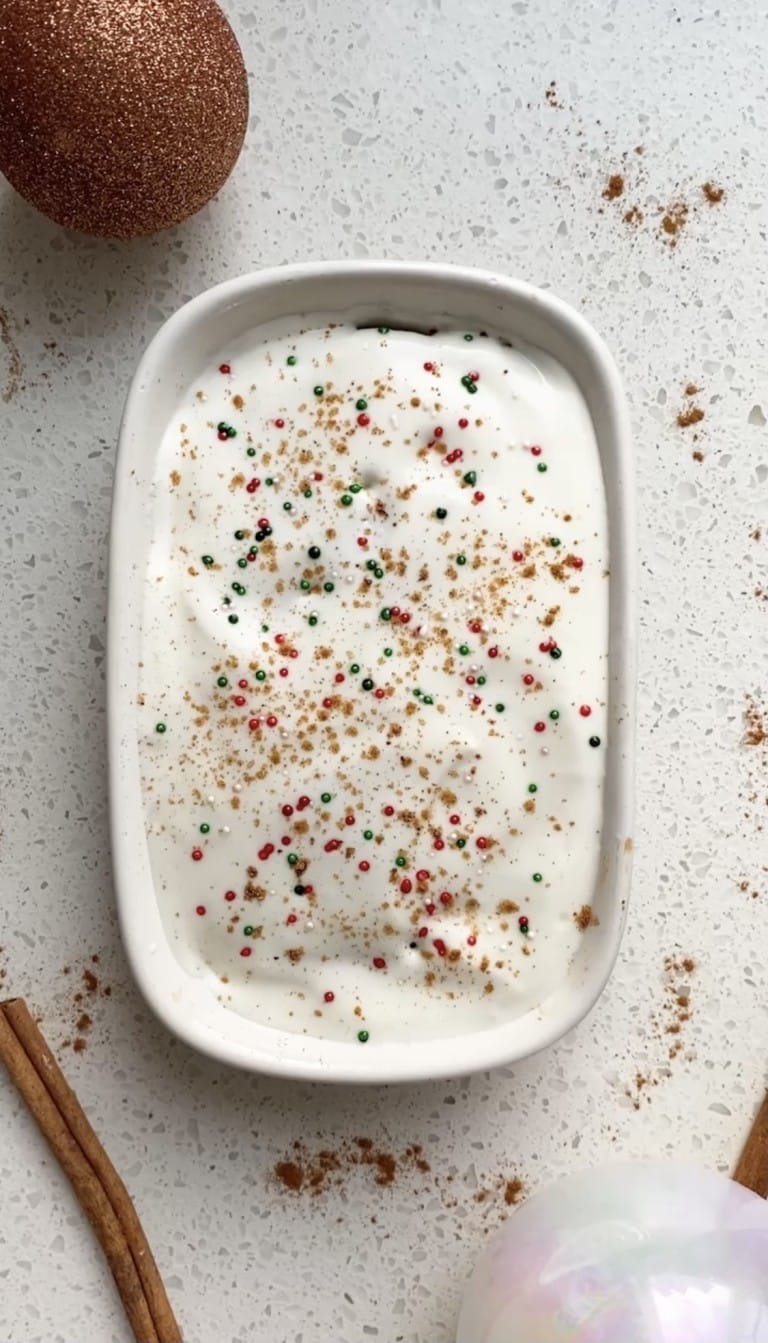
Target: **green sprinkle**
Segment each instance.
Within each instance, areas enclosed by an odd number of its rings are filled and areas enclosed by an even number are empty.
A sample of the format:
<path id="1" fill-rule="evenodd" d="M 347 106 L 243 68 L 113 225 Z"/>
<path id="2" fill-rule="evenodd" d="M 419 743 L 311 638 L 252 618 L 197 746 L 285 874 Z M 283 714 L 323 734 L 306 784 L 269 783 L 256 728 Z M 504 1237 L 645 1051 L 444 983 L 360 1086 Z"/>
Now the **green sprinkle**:
<path id="1" fill-rule="evenodd" d="M 289 865 L 294 866 L 298 863 L 299 859 L 298 855 L 295 853 L 289 853 L 287 856 L 287 861 Z"/>
<path id="2" fill-rule="evenodd" d="M 289 501 L 285 501 L 283 504 L 283 510 L 287 512 L 292 510 L 292 503 Z"/>
<path id="3" fill-rule="evenodd" d="M 356 663 L 351 664 L 349 669 L 351 674 L 355 675 L 360 672 L 360 665 Z"/>
<path id="4" fill-rule="evenodd" d="M 373 839 L 374 832 L 369 829 L 363 832 L 363 837 L 367 840 Z"/>
<path id="5" fill-rule="evenodd" d="M 464 566 L 466 563 L 466 556 L 462 554 L 456 555 L 456 563 L 460 566 Z"/>
<path id="6" fill-rule="evenodd" d="M 261 633 L 265 633 L 269 631 L 269 626 L 266 624 L 262 624 L 261 629 Z"/>
<path id="7" fill-rule="evenodd" d="M 405 867 L 407 861 L 406 857 L 402 855 L 398 855 L 395 860 L 395 865 L 400 868 Z"/>
<path id="8" fill-rule="evenodd" d="M 500 702 L 495 704 L 495 710 L 497 713 L 501 713 L 505 711 L 505 705 Z"/>
<path id="9" fill-rule="evenodd" d="M 235 428 L 230 426 L 227 431 L 228 438 L 233 438 L 237 436 L 237 432 Z"/>
<path id="10" fill-rule="evenodd" d="M 252 925 L 245 925 L 243 929 L 243 935 L 247 937 L 251 937 L 253 935 L 254 929 Z"/>
<path id="11" fill-rule="evenodd" d="M 258 547 L 252 546 L 248 553 L 249 558 L 254 559 L 258 556 L 259 552 Z"/>
<path id="12" fill-rule="evenodd" d="M 419 688 L 414 688 L 412 691 L 413 696 L 417 698 L 421 698 L 422 692 Z"/>
<path id="13" fill-rule="evenodd" d="M 317 560 L 321 555 L 321 551 L 319 546 L 313 544 L 308 550 L 308 556 L 312 559 Z"/>
<path id="14" fill-rule="evenodd" d="M 550 657 L 555 660 L 560 659 L 562 655 L 562 651 L 558 646 L 550 650 Z"/>
<path id="15" fill-rule="evenodd" d="M 246 535 L 245 531 L 239 529 L 234 532 L 234 537 L 236 540 L 241 541 L 245 539 Z"/>
<path id="16" fill-rule="evenodd" d="M 473 341 L 474 337 L 472 334 L 468 333 L 464 335 L 464 340 L 468 342 L 469 342 Z"/>
<path id="17" fill-rule="evenodd" d="M 260 669 L 255 674 L 255 679 L 260 682 L 265 681 L 267 675 L 265 671 Z"/>
<path id="18" fill-rule="evenodd" d="M 311 586 L 310 581 L 303 578 L 300 582 L 300 589 L 303 591 L 308 591 Z"/>
<path id="19" fill-rule="evenodd" d="M 464 483 L 470 486 L 475 486 L 477 479 L 477 474 L 473 469 L 464 474 L 462 478 Z"/>
<path id="20" fill-rule="evenodd" d="M 323 584 L 323 590 L 327 593 L 333 592 L 335 587 L 334 583 L 329 580 Z"/>
<path id="21" fill-rule="evenodd" d="M 156 732 L 161 735 L 165 733 L 167 729 L 165 722 L 158 722 L 155 728 Z"/>
<path id="22" fill-rule="evenodd" d="M 387 607 L 383 607 L 380 613 L 380 617 L 383 621 L 387 622 L 391 620 L 391 608 Z"/>
<path id="23" fill-rule="evenodd" d="M 456 842 L 456 847 L 460 849 L 464 848 L 466 844 L 466 839 L 460 837 Z"/>
<path id="24" fill-rule="evenodd" d="M 309 487 L 303 491 L 303 497 L 307 498 L 311 498 L 313 493 L 311 489 Z"/>
<path id="25" fill-rule="evenodd" d="M 384 575 L 384 571 L 381 567 L 374 568 L 374 575 L 377 579 L 381 579 Z"/>
<path id="26" fill-rule="evenodd" d="M 222 433 L 228 431 L 228 426 L 226 422 L 220 421 L 217 425 L 217 431 Z"/>
<path id="27" fill-rule="evenodd" d="M 351 494 L 356 494 L 360 492 L 362 488 L 360 483 L 355 482 L 349 487 Z"/>
<path id="28" fill-rule="evenodd" d="M 247 567 L 248 562 L 246 558 L 242 557 L 237 560 L 237 566 L 242 569 Z"/>
<path id="29" fill-rule="evenodd" d="M 235 614 L 229 614 L 228 619 L 229 623 L 233 625 L 239 623 L 239 617 Z"/>
<path id="30" fill-rule="evenodd" d="M 228 685 L 228 681 L 227 677 L 222 675 L 218 677 L 217 682 L 218 687 L 222 688 L 226 688 Z"/>
<path id="31" fill-rule="evenodd" d="M 211 567 L 214 563 L 214 558 L 210 555 L 202 555 L 202 563 L 207 567 Z"/>
<path id="32" fill-rule="evenodd" d="M 371 691 L 374 687 L 374 683 L 372 678 L 368 677 L 363 679 L 362 683 L 362 688 L 367 691 Z"/>
<path id="33" fill-rule="evenodd" d="M 477 684 L 481 686 L 485 685 L 487 678 L 483 675 L 477 676 Z"/>
<path id="34" fill-rule="evenodd" d="M 236 594 L 241 595 L 245 595 L 246 590 L 244 586 L 238 582 L 232 583 L 232 590 L 236 592 Z"/>
<path id="35" fill-rule="evenodd" d="M 390 328 L 386 326 L 380 326 L 376 329 L 378 329 L 379 334 L 385 335 L 390 333 Z"/>
<path id="36" fill-rule="evenodd" d="M 324 390 L 325 390 L 323 385 L 318 384 L 313 387 L 314 396 L 318 397 L 322 397 L 324 394 Z"/>
<path id="37" fill-rule="evenodd" d="M 210 832 L 210 824 L 206 823 L 201 823 L 199 830 L 201 834 L 206 835 Z"/>
<path id="38" fill-rule="evenodd" d="M 368 402 L 364 398 L 360 398 L 355 402 L 357 411 L 365 411 L 368 407 Z"/>
<path id="39" fill-rule="evenodd" d="M 384 657 L 391 657 L 393 653 L 393 649 L 388 647 L 383 650 Z"/>
<path id="40" fill-rule="evenodd" d="M 547 464 L 543 462 L 539 462 L 537 465 L 537 472 L 543 473 L 547 471 Z"/>
<path id="41" fill-rule="evenodd" d="M 543 878 L 542 874 L 538 872 L 534 872 L 532 876 L 533 881 L 538 884 L 542 882 Z"/>
<path id="42" fill-rule="evenodd" d="M 312 628 L 318 624 L 318 616 L 315 614 L 309 614 L 307 622 Z"/>
<path id="43" fill-rule="evenodd" d="M 373 559 L 369 559 L 366 563 L 366 569 L 369 571 L 374 571 L 377 566 L 377 562 Z"/>
<path id="44" fill-rule="evenodd" d="M 538 791 L 538 787 L 536 783 L 532 783 L 528 785 L 528 791 L 530 794 L 534 794 Z"/>
<path id="45" fill-rule="evenodd" d="M 264 482 L 266 486 L 271 487 L 274 483 L 274 481 L 272 477 L 266 477 Z"/>
<path id="46" fill-rule="evenodd" d="M 297 361 L 297 357 L 294 354 L 287 356 L 286 363 L 287 365 L 292 367 L 296 365 Z"/>
<path id="47" fill-rule="evenodd" d="M 550 546 L 554 547 L 558 547 L 562 544 L 560 538 L 556 537 L 550 537 L 549 542 Z"/>
<path id="48" fill-rule="evenodd" d="M 597 736 L 592 736 L 589 740 L 589 745 L 594 748 L 600 747 L 601 743 L 601 739 Z"/>
<path id="49" fill-rule="evenodd" d="M 344 506 L 350 506 L 353 501 L 353 495 L 345 493 L 340 496 L 340 503 Z"/>
<path id="50" fill-rule="evenodd" d="M 424 695 L 422 701 L 426 705 L 433 705 L 434 701 L 433 697 L 430 695 Z"/>
<path id="51" fill-rule="evenodd" d="M 440 507 L 435 510 L 435 516 L 440 520 L 444 520 L 447 516 L 447 509 L 443 507 Z"/>
<path id="52" fill-rule="evenodd" d="M 554 709 L 549 712 L 549 716 L 550 720 L 555 721 L 559 720 L 560 712 L 556 709 Z"/>
<path id="53" fill-rule="evenodd" d="M 470 650 L 469 646 L 465 644 L 461 644 L 458 648 L 459 653 L 463 656 L 469 655 Z"/>
<path id="54" fill-rule="evenodd" d="M 363 1044 L 367 1043 L 369 1040 L 369 1032 L 366 1030 L 360 1030 L 357 1035 L 358 1041 Z M 386 328 L 382 329 L 379 329 L 386 333 Z"/>
<path id="55" fill-rule="evenodd" d="M 246 449 L 246 454 L 251 458 L 255 457 L 256 453 L 256 449 L 251 446 Z"/>
<path id="56" fill-rule="evenodd" d="M 325 804 L 331 803 L 332 797 L 331 792 L 323 792 L 321 795 L 321 801 Z"/>

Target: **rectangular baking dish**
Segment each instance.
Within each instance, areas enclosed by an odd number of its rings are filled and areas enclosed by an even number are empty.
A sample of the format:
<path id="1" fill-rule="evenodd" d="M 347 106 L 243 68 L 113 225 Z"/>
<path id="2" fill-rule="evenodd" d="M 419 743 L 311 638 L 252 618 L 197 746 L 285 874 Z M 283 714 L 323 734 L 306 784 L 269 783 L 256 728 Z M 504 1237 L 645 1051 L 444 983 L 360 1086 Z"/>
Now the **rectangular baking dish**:
<path id="1" fill-rule="evenodd" d="M 586 320 L 563 302 L 534 287 L 495 274 L 450 266 L 373 262 L 307 263 L 260 272 L 224 283 L 193 299 L 164 325 L 149 346 L 132 381 L 121 430 L 113 500 L 109 592 L 108 707 L 113 862 L 121 928 L 130 964 L 147 1003 L 168 1028 L 190 1045 L 222 1061 L 265 1073 L 339 1082 L 395 1082 L 451 1076 L 514 1062 L 537 1052 L 567 1033 L 595 1005 L 616 960 L 626 916 L 631 860 L 635 656 L 634 505 L 628 418 L 620 379 L 607 349 Z M 320 312 L 365 326 L 380 325 L 425 331 L 447 325 L 479 329 L 508 340 L 522 339 L 555 357 L 574 376 L 590 409 L 601 458 L 608 509 L 610 566 L 608 742 L 601 860 L 592 905 L 600 923 L 582 941 L 565 983 L 536 1009 L 493 1028 L 452 1039 L 370 1045 L 362 1052 L 355 1044 L 282 1032 L 240 1017 L 217 1000 L 207 986 L 183 970 L 168 941 L 153 886 L 141 799 L 137 707 L 143 592 L 151 526 L 150 495 L 161 428 L 169 422 L 180 397 L 213 356 L 258 325 L 276 318 Z"/>

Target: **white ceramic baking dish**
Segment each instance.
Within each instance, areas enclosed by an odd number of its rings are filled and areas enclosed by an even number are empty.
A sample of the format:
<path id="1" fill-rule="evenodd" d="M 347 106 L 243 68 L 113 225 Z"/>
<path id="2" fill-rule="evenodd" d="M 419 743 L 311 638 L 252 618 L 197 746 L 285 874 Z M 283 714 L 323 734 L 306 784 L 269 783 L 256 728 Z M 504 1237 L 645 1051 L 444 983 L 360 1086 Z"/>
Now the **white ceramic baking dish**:
<path id="1" fill-rule="evenodd" d="M 621 382 L 609 353 L 590 325 L 569 306 L 541 290 L 491 273 L 439 265 L 345 262 L 291 266 L 244 276 L 207 291 L 178 311 L 153 339 L 133 379 L 122 425 L 113 501 L 110 568 L 108 687 L 113 861 L 122 933 L 135 977 L 151 1009 L 185 1042 L 222 1061 L 267 1073 L 343 1082 L 391 1082 L 451 1076 L 514 1062 L 539 1051 L 567 1033 L 597 1001 L 615 961 L 625 921 L 631 861 L 635 633 L 633 488 L 628 421 Z M 582 941 L 566 982 L 537 1008 L 494 1028 L 456 1038 L 368 1046 L 286 1033 L 253 1022 L 224 1007 L 206 984 L 184 971 L 168 941 L 153 887 L 140 792 L 137 702 L 143 593 L 151 524 L 150 491 L 161 434 L 181 397 L 214 356 L 259 324 L 280 317 L 320 312 L 358 323 L 425 330 L 443 325 L 481 329 L 512 341 L 520 337 L 550 353 L 573 374 L 589 406 L 601 455 L 610 527 L 610 670 L 607 769 L 601 863 L 592 905 L 600 923 Z"/>

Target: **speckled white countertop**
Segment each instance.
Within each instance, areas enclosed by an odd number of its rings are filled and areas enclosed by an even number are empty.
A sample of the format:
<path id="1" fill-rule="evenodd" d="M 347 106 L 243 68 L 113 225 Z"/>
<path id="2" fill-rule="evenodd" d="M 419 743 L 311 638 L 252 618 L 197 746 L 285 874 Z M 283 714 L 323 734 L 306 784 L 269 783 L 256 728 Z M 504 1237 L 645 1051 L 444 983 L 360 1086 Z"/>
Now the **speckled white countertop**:
<path id="1" fill-rule="evenodd" d="M 732 1163 L 766 1079 L 768 1044 L 768 742 L 759 743 L 760 706 L 768 712 L 766 568 L 768 367 L 766 358 L 768 105 L 764 74 L 768 21 L 761 0 L 713 6 L 664 0 L 549 0 L 545 23 L 534 0 L 282 0 L 228 2 L 252 77 L 253 109 L 245 156 L 219 200 L 182 229 L 124 247 L 68 237 L 0 188 L 0 306 L 8 320 L 0 356 L 3 545 L 0 966 L 6 993 L 26 995 L 136 1200 L 190 1343 L 366 1343 L 451 1343 L 462 1282 L 490 1229 L 506 1214 L 506 1181 L 519 1177 L 528 1191 L 560 1174 L 614 1155 L 678 1154 L 724 1170 Z M 552 288 L 584 311 L 608 339 L 626 378 L 636 436 L 642 617 L 635 885 L 628 932 L 610 987 L 591 1017 L 564 1043 L 525 1065 L 472 1080 L 384 1091 L 305 1087 L 232 1073 L 194 1056 L 152 1020 L 133 988 L 117 934 L 107 835 L 104 676 L 107 531 L 115 442 L 126 383 L 148 338 L 181 302 L 215 281 L 270 263 L 341 256 L 447 260 L 490 266 Z M 8 1085 L 0 1077 L 0 1340 L 4 1343 L 109 1343 L 129 1337 L 111 1282 L 69 1190 Z M 293 1195 L 273 1179 L 295 1140 L 341 1154 L 332 1187 Z M 344 1154 L 356 1136 L 396 1159 L 421 1143 L 430 1172 L 404 1161 L 386 1186 Z M 93 1018 L 83 1051 L 72 1051 L 81 1012 Z M 623 195 L 602 199 L 610 175 L 624 177 Z M 726 190 L 719 204 L 702 195 L 707 181 Z M 705 417 L 683 428 L 675 420 L 694 407 Z M 753 696 L 753 730 L 745 736 L 746 697 Z M 87 968 L 100 982 L 90 993 L 81 978 Z"/>

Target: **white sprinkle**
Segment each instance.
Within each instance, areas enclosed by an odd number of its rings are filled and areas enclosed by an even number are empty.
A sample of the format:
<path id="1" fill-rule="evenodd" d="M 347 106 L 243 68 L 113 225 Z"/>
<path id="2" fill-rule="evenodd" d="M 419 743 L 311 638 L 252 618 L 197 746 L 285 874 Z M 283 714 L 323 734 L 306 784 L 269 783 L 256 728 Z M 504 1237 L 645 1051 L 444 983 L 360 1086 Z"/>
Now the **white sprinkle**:
<path id="1" fill-rule="evenodd" d="M 215 799 L 214 795 L 209 794 L 207 797 L 207 801 L 210 805 L 214 805 L 215 801 Z"/>
<path id="2" fill-rule="evenodd" d="M 393 414 L 390 418 L 390 422 L 392 429 L 399 429 L 399 421 L 398 416 Z"/>
<path id="3" fill-rule="evenodd" d="M 543 747 L 542 747 L 540 752 L 542 756 L 548 756 L 549 754 L 549 748 Z"/>
<path id="4" fill-rule="evenodd" d="M 305 925 L 306 931 L 312 931 L 314 928 L 314 923 L 310 920 L 308 920 Z"/>
<path id="5" fill-rule="evenodd" d="M 220 833 L 224 835 L 230 835 L 231 831 L 230 827 L 226 825 L 220 828 Z"/>
<path id="6" fill-rule="evenodd" d="M 237 783 L 233 785 L 233 791 L 236 793 L 240 793 L 242 790 L 242 785 Z"/>

